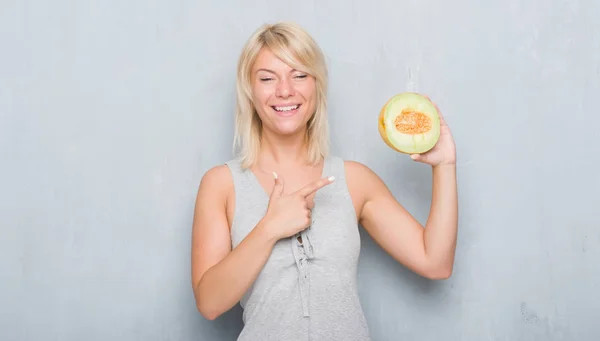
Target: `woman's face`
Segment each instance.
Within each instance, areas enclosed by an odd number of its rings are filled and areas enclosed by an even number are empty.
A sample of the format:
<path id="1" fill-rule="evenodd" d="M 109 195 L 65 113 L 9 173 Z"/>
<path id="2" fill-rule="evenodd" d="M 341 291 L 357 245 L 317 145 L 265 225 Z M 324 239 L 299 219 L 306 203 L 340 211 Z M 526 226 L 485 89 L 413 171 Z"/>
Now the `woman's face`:
<path id="1" fill-rule="evenodd" d="M 295 70 L 274 55 L 269 49 L 263 48 L 259 54 L 252 70 L 251 82 L 254 105 L 263 124 L 263 128 L 271 131 L 277 134 L 286 135 L 304 132 L 307 123 L 315 111 L 316 90 L 315 79 L 307 73 Z"/>

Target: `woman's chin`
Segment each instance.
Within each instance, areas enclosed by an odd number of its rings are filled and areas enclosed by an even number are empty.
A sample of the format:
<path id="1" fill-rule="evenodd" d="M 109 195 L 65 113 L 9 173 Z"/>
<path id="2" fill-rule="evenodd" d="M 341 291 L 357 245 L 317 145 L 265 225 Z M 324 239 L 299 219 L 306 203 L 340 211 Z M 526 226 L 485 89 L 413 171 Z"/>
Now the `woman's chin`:
<path id="1" fill-rule="evenodd" d="M 300 124 L 300 122 L 282 122 L 276 125 L 274 133 L 286 136 L 298 134 L 303 132 L 305 128 L 305 125 Z"/>

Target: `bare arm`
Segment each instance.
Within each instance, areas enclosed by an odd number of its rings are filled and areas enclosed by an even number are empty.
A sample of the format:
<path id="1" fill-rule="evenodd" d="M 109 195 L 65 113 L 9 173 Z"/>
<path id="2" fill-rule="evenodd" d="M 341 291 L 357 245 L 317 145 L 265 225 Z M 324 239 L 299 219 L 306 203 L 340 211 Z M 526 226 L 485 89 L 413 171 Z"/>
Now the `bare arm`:
<path id="1" fill-rule="evenodd" d="M 361 224 L 378 244 L 396 260 L 414 272 L 424 277 L 432 279 L 445 279 L 451 276 L 454 260 L 457 236 L 457 199 L 456 170 L 455 165 L 441 165 L 432 167 L 433 187 L 432 199 L 429 216 L 425 228 L 399 204 L 382 180 L 367 167 L 355 162 L 347 162 L 347 170 L 350 187 L 359 199 L 359 219 Z"/>
<path id="2" fill-rule="evenodd" d="M 226 214 L 226 201 L 227 193 L 231 186 L 231 176 L 226 166 L 218 166 L 208 171 L 203 177 L 198 190 L 192 230 L 192 285 L 198 310 L 206 319 L 213 320 L 233 307 L 241 298 L 255 280 L 268 258 L 276 240 L 265 232 L 261 222 L 235 249 L 231 250 L 231 245 L 228 221 Z"/>

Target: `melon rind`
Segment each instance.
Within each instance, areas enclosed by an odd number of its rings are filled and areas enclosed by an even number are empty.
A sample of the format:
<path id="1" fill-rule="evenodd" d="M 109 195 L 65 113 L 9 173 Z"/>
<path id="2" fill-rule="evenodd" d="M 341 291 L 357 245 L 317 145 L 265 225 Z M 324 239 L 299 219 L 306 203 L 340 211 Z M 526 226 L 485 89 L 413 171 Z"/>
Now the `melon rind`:
<path id="1" fill-rule="evenodd" d="M 378 128 L 382 139 L 391 148 L 401 153 L 410 154 L 421 154 L 426 152 L 433 148 L 439 139 L 440 133 L 440 120 L 438 112 L 435 106 L 430 100 L 421 94 L 410 92 L 405 92 L 394 96 L 384 105 L 380 112 Z M 428 132 L 420 134 L 408 134 L 399 132 L 396 128 L 394 122 L 395 118 L 405 109 L 417 111 L 422 113 L 430 117 L 432 121 L 432 127 Z"/>

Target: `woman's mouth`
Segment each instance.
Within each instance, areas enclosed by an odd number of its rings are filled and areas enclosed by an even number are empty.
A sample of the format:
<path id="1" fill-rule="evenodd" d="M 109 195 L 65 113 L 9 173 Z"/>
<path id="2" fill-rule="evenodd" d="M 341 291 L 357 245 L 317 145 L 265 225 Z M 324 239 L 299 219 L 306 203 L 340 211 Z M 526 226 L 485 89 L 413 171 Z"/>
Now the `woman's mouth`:
<path id="1" fill-rule="evenodd" d="M 297 112 L 301 105 L 297 104 L 298 105 L 278 106 L 271 106 L 278 116 L 289 116 L 293 115 Z"/>

